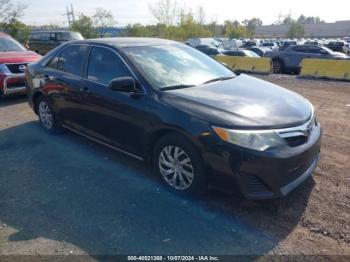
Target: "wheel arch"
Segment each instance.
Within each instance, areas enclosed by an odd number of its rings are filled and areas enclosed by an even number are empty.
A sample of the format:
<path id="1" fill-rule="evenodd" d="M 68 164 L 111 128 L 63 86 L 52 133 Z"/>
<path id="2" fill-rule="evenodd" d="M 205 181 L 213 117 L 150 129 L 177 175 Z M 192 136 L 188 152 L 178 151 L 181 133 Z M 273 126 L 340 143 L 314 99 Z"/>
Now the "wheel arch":
<path id="1" fill-rule="evenodd" d="M 280 62 L 282 67 L 281 69 L 281 73 L 283 73 L 285 69 L 285 63 L 283 59 L 284 58 L 277 56 L 279 57 L 276 57 L 272 58 L 272 63 L 276 62 L 276 61 Z"/>
<path id="2" fill-rule="evenodd" d="M 39 115 L 38 114 L 37 107 L 37 103 L 40 97 L 42 97 L 45 95 L 40 91 L 36 92 L 34 95 L 33 93 L 32 99 L 33 107 L 35 114 Z"/>
<path id="3" fill-rule="evenodd" d="M 161 138 L 171 133 L 173 133 L 182 136 L 198 149 L 200 148 L 200 146 L 198 142 L 195 138 L 183 130 L 179 129 L 180 128 L 165 126 L 167 127 L 164 127 L 158 128 L 150 132 L 150 133 L 147 137 L 145 143 L 144 158 L 147 162 L 151 162 L 152 160 L 154 147 Z"/>

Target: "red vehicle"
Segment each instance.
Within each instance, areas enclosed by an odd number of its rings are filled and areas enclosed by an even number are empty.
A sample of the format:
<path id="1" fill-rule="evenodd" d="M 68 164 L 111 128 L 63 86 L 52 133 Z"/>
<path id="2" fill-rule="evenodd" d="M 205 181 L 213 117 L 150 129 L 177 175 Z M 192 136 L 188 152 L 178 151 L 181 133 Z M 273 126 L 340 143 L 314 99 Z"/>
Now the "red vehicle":
<path id="1" fill-rule="evenodd" d="M 0 95 L 6 95 L 16 93 L 21 93 L 25 92 L 26 88 L 25 83 L 25 77 L 24 73 L 26 69 L 28 63 L 35 62 L 39 60 L 42 57 L 34 52 L 32 52 L 27 50 L 18 42 L 12 38 L 8 35 L 0 32 Z"/>

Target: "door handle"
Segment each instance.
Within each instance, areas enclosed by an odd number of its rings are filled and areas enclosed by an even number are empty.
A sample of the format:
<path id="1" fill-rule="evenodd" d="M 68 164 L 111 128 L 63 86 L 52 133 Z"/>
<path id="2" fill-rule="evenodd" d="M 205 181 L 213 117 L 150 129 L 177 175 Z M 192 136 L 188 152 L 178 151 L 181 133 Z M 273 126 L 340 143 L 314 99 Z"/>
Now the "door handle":
<path id="1" fill-rule="evenodd" d="M 88 87 L 81 87 L 79 90 L 82 92 L 89 93 L 90 92 Z"/>

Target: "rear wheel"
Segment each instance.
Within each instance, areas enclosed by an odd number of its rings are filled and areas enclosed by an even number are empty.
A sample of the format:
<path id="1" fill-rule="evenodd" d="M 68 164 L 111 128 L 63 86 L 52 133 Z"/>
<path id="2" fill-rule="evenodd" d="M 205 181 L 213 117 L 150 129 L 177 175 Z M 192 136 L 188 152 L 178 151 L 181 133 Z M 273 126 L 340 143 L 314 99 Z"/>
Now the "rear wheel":
<path id="1" fill-rule="evenodd" d="M 278 60 L 273 60 L 273 73 L 278 74 L 282 74 L 283 72 L 284 67 L 282 61 Z"/>
<path id="2" fill-rule="evenodd" d="M 202 159 L 196 149 L 188 140 L 181 136 L 174 133 L 172 133 L 165 136 L 159 140 L 155 147 L 153 160 L 155 169 L 163 182 L 169 189 L 182 194 L 190 194 L 190 195 L 202 193 L 206 191 L 207 187 L 206 177 Z"/>
<path id="3" fill-rule="evenodd" d="M 41 96 L 36 103 L 39 119 L 42 125 L 45 129 L 47 131 L 50 133 L 57 133 L 61 131 L 62 129 L 57 117 L 55 113 L 52 109 L 52 107 L 49 101 L 46 97 L 42 96 Z"/>

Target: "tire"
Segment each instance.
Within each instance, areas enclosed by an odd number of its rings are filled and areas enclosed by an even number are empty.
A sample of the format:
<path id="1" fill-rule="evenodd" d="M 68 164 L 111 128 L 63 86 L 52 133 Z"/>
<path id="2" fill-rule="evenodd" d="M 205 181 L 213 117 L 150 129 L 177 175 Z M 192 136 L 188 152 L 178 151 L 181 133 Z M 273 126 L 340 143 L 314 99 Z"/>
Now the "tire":
<path id="1" fill-rule="evenodd" d="M 57 116 L 52 108 L 51 104 L 48 99 L 44 96 L 40 96 L 42 97 L 39 97 L 36 103 L 36 109 L 38 113 L 39 119 L 41 124 L 48 133 L 55 134 L 60 133 L 62 132 L 62 128 Z"/>
<path id="2" fill-rule="evenodd" d="M 284 70 L 284 66 L 282 61 L 280 60 L 273 60 L 273 73 L 278 74 L 282 74 Z"/>
<path id="3" fill-rule="evenodd" d="M 184 195 L 200 195 L 206 192 L 207 188 L 208 188 L 204 165 L 199 153 L 193 145 L 184 137 L 175 133 L 170 133 L 161 138 L 155 145 L 153 155 L 153 162 L 154 168 L 165 186 L 172 191 Z"/>

